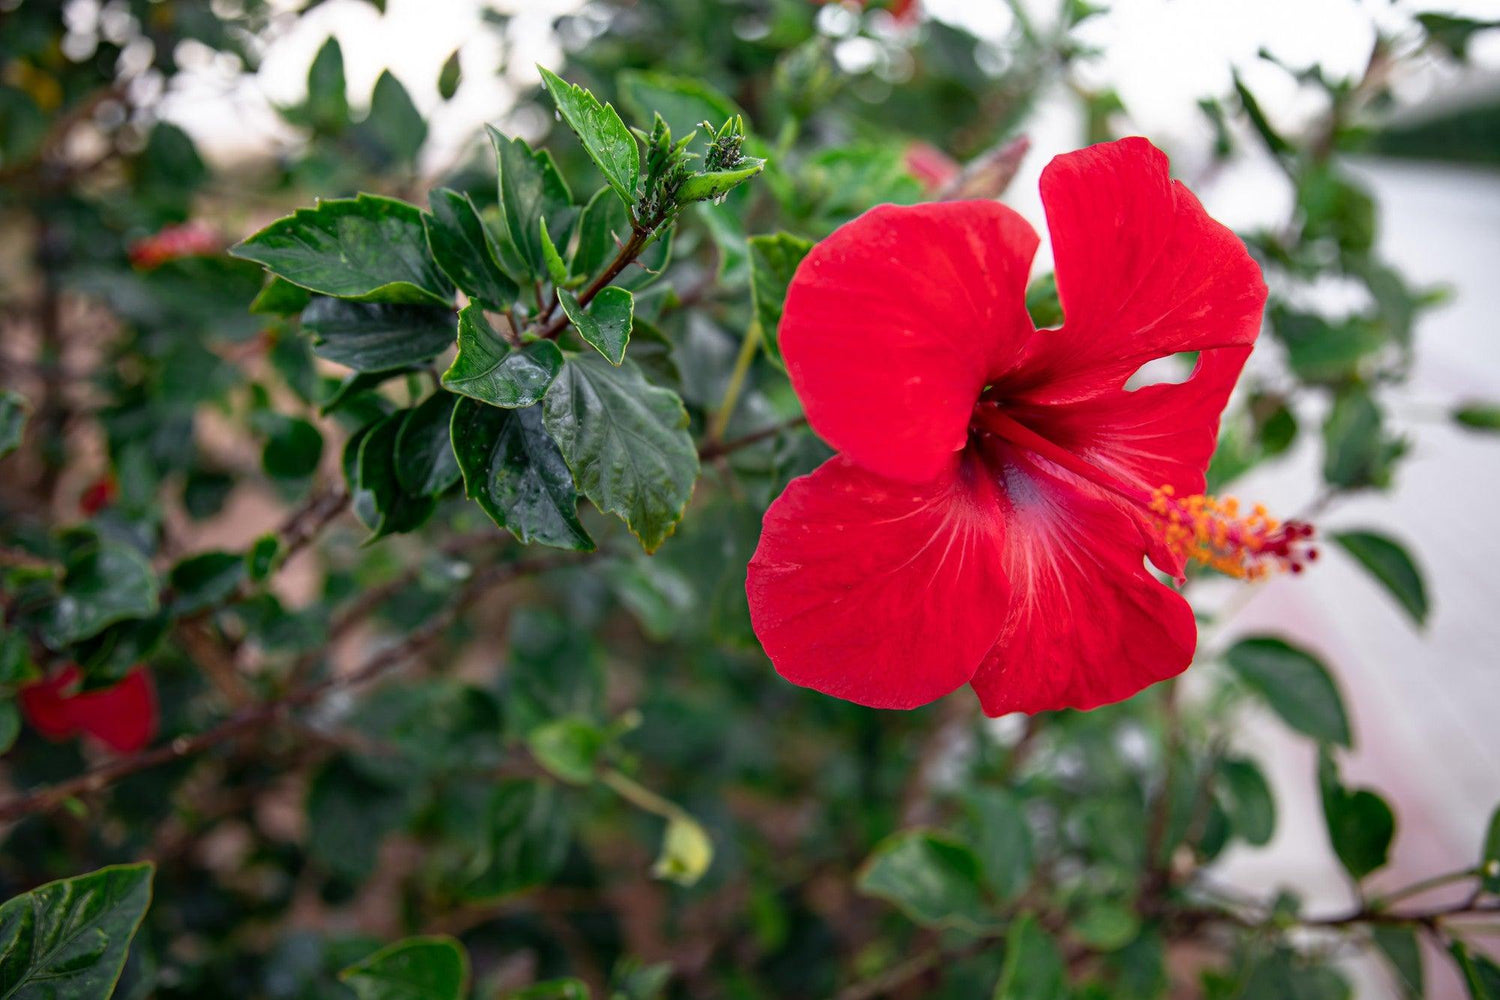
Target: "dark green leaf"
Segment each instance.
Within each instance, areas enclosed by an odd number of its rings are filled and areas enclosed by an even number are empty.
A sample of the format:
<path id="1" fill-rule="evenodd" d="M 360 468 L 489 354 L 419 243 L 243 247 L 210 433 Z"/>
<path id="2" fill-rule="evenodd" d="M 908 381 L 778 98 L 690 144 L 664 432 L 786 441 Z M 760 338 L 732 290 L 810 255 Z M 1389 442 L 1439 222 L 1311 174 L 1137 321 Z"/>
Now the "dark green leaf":
<path id="1" fill-rule="evenodd" d="M 22 721 L 16 702 L 12 700 L 0 701 L 0 755 L 8 752 L 14 744 L 21 731 Z"/>
<path id="2" fill-rule="evenodd" d="M 589 1000 L 590 996 L 588 988 L 582 981 L 575 979 L 555 979 L 536 984 L 521 990 L 505 994 L 504 1000 Z"/>
<path id="3" fill-rule="evenodd" d="M 1067 995 L 1067 979 L 1062 957 L 1054 940 L 1040 925 L 1034 917 L 1028 914 L 1014 922 L 1006 935 L 1005 962 L 993 995 L 993 1000 L 1056 1000 Z"/>
<path id="4" fill-rule="evenodd" d="M 687 428 L 688 418 L 679 396 L 650 384 L 630 361 L 617 368 L 600 358 L 580 356 L 567 360 L 543 401 L 545 427 L 558 445 L 582 492 L 604 512 L 620 515 L 648 552 L 654 551 L 676 526 L 692 493 L 699 467 L 697 452 Z"/>
<path id="5" fill-rule="evenodd" d="M 571 840 L 572 824 L 559 789 L 553 782 L 511 779 L 499 782 L 493 789 L 483 830 L 485 834 L 476 865 L 479 874 L 466 886 L 465 895 L 475 899 L 490 899 L 544 883 L 556 874 L 566 857 Z"/>
<path id="6" fill-rule="evenodd" d="M 1288 361 L 1294 373 L 1306 381 L 1337 383 L 1360 373 L 1365 362 L 1379 354 L 1388 342 L 1387 332 L 1379 324 L 1364 316 L 1354 315 L 1335 321 L 1312 313 L 1293 310 L 1276 302 L 1269 311 L 1272 332 L 1287 347 Z"/>
<path id="7" fill-rule="evenodd" d="M 400 791 L 372 778 L 342 755 L 328 762 L 312 780 L 306 805 L 308 852 L 331 873 L 354 883 L 362 882 L 374 871 L 381 839 L 400 823 L 406 814 L 406 799 Z"/>
<path id="8" fill-rule="evenodd" d="M 568 273 L 567 266 L 548 232 L 545 218 L 541 218 L 540 223 L 540 236 L 543 255 L 543 261 L 548 279 L 556 286 L 560 288 L 568 282 Z"/>
<path id="9" fill-rule="evenodd" d="M 267 534 L 255 539 L 245 557 L 245 567 L 250 579 L 257 582 L 265 580 L 269 576 L 281 549 L 281 542 L 275 534 Z"/>
<path id="10" fill-rule="evenodd" d="M 1423 966 L 1419 945 L 1415 931 L 1410 927 L 1394 924 L 1372 924 L 1369 929 L 1373 942 L 1389 963 L 1401 996 L 1414 1000 L 1419 1000 L 1425 995 Z"/>
<path id="11" fill-rule="evenodd" d="M 463 1000 L 467 993 L 468 973 L 467 953 L 459 942 L 449 937 L 421 937 L 403 940 L 384 948 L 356 964 L 342 970 L 338 976 L 360 1000 Z"/>
<path id="12" fill-rule="evenodd" d="M 30 410 L 29 405 L 25 398 L 18 393 L 8 390 L 0 391 L 0 457 L 4 457 L 19 447 L 23 437 Z"/>
<path id="13" fill-rule="evenodd" d="M 552 341 L 536 341 L 518 349 L 507 343 L 491 325 L 479 307 L 470 305 L 459 314 L 458 354 L 442 378 L 443 387 L 493 406 L 512 408 L 529 407 L 541 400 L 564 363 L 561 352 Z"/>
<path id="14" fill-rule="evenodd" d="M 452 305 L 452 287 L 429 253 L 420 209 L 402 201 L 361 193 L 356 198 L 324 200 L 313 209 L 300 209 L 292 215 L 278 220 L 230 249 L 234 256 L 256 261 L 286 280 L 322 294 L 355 301 L 415 305 Z"/>
<path id="15" fill-rule="evenodd" d="M 623 362 L 631 331 L 634 307 L 634 299 L 631 293 L 623 288 L 610 286 L 601 290 L 586 307 L 580 305 L 576 296 L 565 290 L 557 292 L 564 311 L 583 339 L 596 348 L 612 365 L 619 366 Z"/>
<path id="16" fill-rule="evenodd" d="M 878 844 L 857 875 L 857 887 L 862 893 L 884 899 L 896 905 L 910 918 L 923 926 L 953 928 L 976 932 L 996 927 L 996 917 L 985 903 L 981 887 L 980 862 L 968 848 L 930 831 L 908 830 L 893 834 Z"/>
<path id="17" fill-rule="evenodd" d="M 1233 76 L 1233 83 L 1245 114 L 1272 154 L 1281 155 L 1292 153 L 1292 147 L 1272 126 L 1262 110 L 1257 100 L 1236 72 Z"/>
<path id="18" fill-rule="evenodd" d="M 502 241 L 500 260 L 510 266 L 503 248 L 510 246 L 529 277 L 541 277 L 546 271 L 540 232 L 540 220 L 546 217 L 551 238 L 565 244 L 571 231 L 575 212 L 570 191 L 546 150 L 533 151 L 524 140 L 508 138 L 490 127 L 488 131 L 497 156 L 500 201 L 507 239 Z"/>
<path id="19" fill-rule="evenodd" d="M 325 384 L 324 395 L 320 404 L 319 414 L 323 417 L 335 412 L 359 398 L 365 392 L 375 389 L 392 378 L 418 370 L 413 365 L 370 372 L 355 371 L 340 380 L 329 390 Z"/>
<path id="20" fill-rule="evenodd" d="M 577 517 L 577 495 L 571 474 L 557 446 L 544 428 L 540 406 L 509 410 L 461 399 L 453 413 L 452 438 L 468 496 L 476 501 L 494 521 L 524 542 L 535 542 L 574 550 L 591 551 L 595 546 Z"/>
<path id="21" fill-rule="evenodd" d="M 586 152 L 599 168 L 608 183 L 628 205 L 634 202 L 640 169 L 639 152 L 636 141 L 611 105 L 600 103 L 590 92 L 580 86 L 568 83 L 545 68 L 539 67 L 545 85 L 563 119 L 578 136 Z"/>
<path id="22" fill-rule="evenodd" d="M 1453 941 L 1448 948 L 1458 966 L 1466 988 L 1472 1000 L 1500 1000 L 1500 967 L 1485 956 L 1470 949 L 1462 941 Z"/>
<path id="23" fill-rule="evenodd" d="M 403 488 L 398 473 L 396 449 L 400 434 L 411 411 L 401 411 L 382 420 L 359 439 L 351 495 L 355 511 L 374 532 L 371 541 L 392 534 L 412 531 L 424 524 L 434 511 L 435 501 L 431 495 L 408 492 Z"/>
<path id="24" fill-rule="evenodd" d="M 577 717 L 564 717 L 549 721 L 534 729 L 527 735 L 527 745 L 532 755 L 542 767 L 558 778 L 571 784 L 586 785 L 593 781 L 599 757 L 605 742 L 605 735 L 593 722 Z"/>
<path id="25" fill-rule="evenodd" d="M 422 216 L 428 244 L 435 261 L 460 290 L 493 310 L 502 311 L 513 304 L 518 293 L 517 283 L 500 267 L 493 254 L 491 243 L 477 209 L 467 195 L 443 187 L 429 192 L 430 214 Z"/>
<path id="26" fill-rule="evenodd" d="M 303 479 L 313 474 L 317 469 L 323 451 L 323 437 L 317 427 L 304 419 L 284 417 L 278 414 L 273 416 L 270 434 L 262 453 L 262 468 L 272 478 L 288 480 Z"/>
<path id="27" fill-rule="evenodd" d="M 169 584 L 173 596 L 171 610 L 175 615 L 187 615 L 221 603 L 233 595 L 245 576 L 246 566 L 244 558 L 234 553 L 218 551 L 199 554 L 180 561 L 173 568 L 169 576 Z"/>
<path id="28" fill-rule="evenodd" d="M 408 411 L 395 441 L 395 456 L 397 479 L 404 493 L 415 496 L 441 494 L 460 479 L 460 473 L 450 440 L 450 425 L 452 413 L 457 397 L 448 392 L 436 392 L 420 405 Z"/>
<path id="29" fill-rule="evenodd" d="M 1292 728 L 1321 741 L 1351 746 L 1351 736 L 1347 717 L 1337 686 L 1325 666 L 1313 655 L 1280 639 L 1269 637 L 1255 637 L 1242 640 L 1230 648 L 1225 658 L 1244 683 L 1262 697 L 1273 710 Z"/>
<path id="30" fill-rule="evenodd" d="M 773 359 L 780 361 L 778 329 L 788 286 L 799 264 L 813 246 L 811 242 L 787 233 L 755 236 L 749 239 L 750 281 L 756 317 L 761 327 L 762 344 Z"/>
<path id="31" fill-rule="evenodd" d="M 303 325 L 316 333 L 315 354 L 360 372 L 387 372 L 425 362 L 448 348 L 455 336 L 455 314 L 449 309 L 435 307 L 355 303 L 333 298 L 319 297 L 314 299 L 302 317 Z"/>
<path id="32" fill-rule="evenodd" d="M 1023 890 L 1031 878 L 1032 852 L 1031 832 L 1020 804 L 1013 794 L 1001 788 L 975 788 L 965 798 L 969 827 L 968 842 L 980 861 L 986 886 L 1000 898 L 1011 898 Z"/>
<path id="33" fill-rule="evenodd" d="M 1235 833 L 1251 845 L 1261 846 L 1269 842 L 1274 832 L 1276 819 L 1275 801 L 1269 785 L 1257 765 L 1247 759 L 1224 759 L 1218 766 L 1219 788 L 1224 807 Z"/>
<path id="34" fill-rule="evenodd" d="M 321 131 L 337 132 L 347 124 L 349 116 L 344 65 L 340 44 L 336 38 L 330 36 L 319 49 L 309 69 L 307 81 L 308 96 L 305 108 L 305 116 L 308 124 Z"/>
<path id="35" fill-rule="evenodd" d="M 381 147 L 397 162 L 408 165 L 414 164 L 427 135 L 427 123 L 412 101 L 406 89 L 389 70 L 383 70 L 377 80 L 373 91 L 369 114 L 363 125 L 374 137 Z"/>
<path id="36" fill-rule="evenodd" d="M 721 199 L 738 186 L 761 172 L 766 164 L 762 159 L 745 158 L 735 168 L 695 174 L 686 179 L 678 189 L 676 197 L 677 203 L 683 205 L 698 201 L 705 201 Z"/>
<path id="37" fill-rule="evenodd" d="M 91 637 L 113 623 L 127 619 L 148 617 L 158 612 L 158 586 L 156 576 L 147 560 L 132 547 L 106 539 L 91 539 L 81 533 L 67 557 L 61 595 L 50 609 L 43 626 L 43 634 L 49 646 L 56 648 Z"/>
<path id="38" fill-rule="evenodd" d="M 1425 623 L 1428 612 L 1428 604 L 1423 578 L 1414 561 L 1401 545 L 1387 536 L 1368 531 L 1336 532 L 1332 538 L 1366 568 L 1396 598 L 1411 617 L 1419 624 Z"/>
<path id="39" fill-rule="evenodd" d="M 441 68 L 438 80 L 438 89 L 441 99 L 445 101 L 451 100 L 456 93 L 462 79 L 462 69 L 459 49 L 455 49 L 445 61 Z"/>
<path id="40" fill-rule="evenodd" d="M 1312 959 L 1299 956 L 1281 946 L 1255 960 L 1241 989 L 1233 994 L 1239 1000 L 1350 1000 L 1351 992 L 1348 982 L 1335 970 Z"/>
<path id="41" fill-rule="evenodd" d="M 1337 856 L 1347 871 L 1357 881 L 1384 866 L 1395 831 L 1395 818 L 1390 808 L 1379 795 L 1367 789 L 1348 790 L 1340 783 L 1336 763 L 1326 745 L 1320 752 L 1318 775 L 1325 818 L 1331 842 Z"/>
<path id="42" fill-rule="evenodd" d="M 1500 405 L 1481 402 L 1469 402 L 1456 407 L 1452 413 L 1452 419 L 1461 426 L 1476 431 L 1491 433 L 1500 432 Z"/>
<path id="43" fill-rule="evenodd" d="M 1468 45 L 1475 34 L 1500 28 L 1500 20 L 1483 21 L 1454 15 L 1432 12 L 1423 12 L 1415 15 L 1427 35 L 1430 42 L 1445 49 L 1455 58 L 1462 61 L 1468 58 Z"/>
<path id="44" fill-rule="evenodd" d="M 129 946 L 151 901 L 152 864 L 111 866 L 85 875 L 49 883 L 0 905 L 0 978 L 8 1000 L 109 1000 L 123 968 Z"/>
<path id="45" fill-rule="evenodd" d="M 1383 488 L 1390 485 L 1395 460 L 1405 451 L 1405 442 L 1385 436 L 1381 409 L 1364 387 L 1352 386 L 1338 393 L 1323 428 L 1325 451 L 1323 473 L 1325 480 L 1332 486 L 1349 489 L 1373 486 Z"/>

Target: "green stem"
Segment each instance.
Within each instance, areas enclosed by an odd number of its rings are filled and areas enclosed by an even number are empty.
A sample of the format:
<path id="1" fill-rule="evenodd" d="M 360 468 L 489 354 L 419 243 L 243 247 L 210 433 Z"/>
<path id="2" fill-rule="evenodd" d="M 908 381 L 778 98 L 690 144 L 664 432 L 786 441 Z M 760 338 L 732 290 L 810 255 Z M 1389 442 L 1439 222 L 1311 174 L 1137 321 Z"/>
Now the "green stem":
<path id="1" fill-rule="evenodd" d="M 745 380 L 752 365 L 761 340 L 761 329 L 759 321 L 755 320 L 751 324 L 742 343 L 722 401 L 709 425 L 707 437 L 710 442 L 716 442 L 721 440 L 744 388 Z"/>
<path id="2" fill-rule="evenodd" d="M 1442 887 L 1478 877 L 1480 873 L 1476 867 L 1447 873 L 1429 878 L 1396 890 L 1370 901 L 1369 908 L 1375 910 L 1383 909 L 1396 902 Z"/>
<path id="3" fill-rule="evenodd" d="M 600 780 L 627 801 L 643 810 L 670 820 L 674 819 L 691 821 L 691 817 L 679 806 L 653 792 L 626 776 L 616 769 L 610 768 L 601 774 Z"/>

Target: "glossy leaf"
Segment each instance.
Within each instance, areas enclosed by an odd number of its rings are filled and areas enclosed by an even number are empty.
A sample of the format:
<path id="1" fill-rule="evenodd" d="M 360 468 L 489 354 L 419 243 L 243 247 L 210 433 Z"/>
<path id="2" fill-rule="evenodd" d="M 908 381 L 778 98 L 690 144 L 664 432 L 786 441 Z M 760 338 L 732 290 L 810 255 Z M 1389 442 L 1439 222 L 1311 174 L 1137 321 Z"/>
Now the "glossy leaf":
<path id="1" fill-rule="evenodd" d="M 0 905 L 0 981 L 7 997 L 17 1000 L 107 1000 L 113 994 L 133 938 L 150 903 L 154 867 L 149 864 L 111 866 L 85 875 L 45 884 Z"/>
<path id="2" fill-rule="evenodd" d="M 771 357 L 780 361 L 779 341 L 777 334 L 788 286 L 799 264 L 813 246 L 811 242 L 787 233 L 751 237 L 748 242 L 749 250 L 751 290 L 756 318 L 760 325 L 763 344 Z"/>
<path id="3" fill-rule="evenodd" d="M 358 439 L 351 438 L 349 447 L 356 447 L 351 468 L 346 447 L 345 471 L 350 483 L 351 501 L 357 515 L 373 530 L 372 541 L 390 534 L 412 531 L 426 522 L 434 510 L 435 502 L 431 495 L 410 492 L 403 487 L 399 477 L 396 450 L 398 438 L 411 411 L 401 411 L 385 418 Z"/>
<path id="4" fill-rule="evenodd" d="M 541 245 L 545 270 L 548 278 L 555 286 L 562 287 L 568 282 L 568 269 L 557 247 L 552 240 L 548 231 L 545 218 L 539 219 Z"/>
<path id="5" fill-rule="evenodd" d="M 563 356 L 552 341 L 536 341 L 519 348 L 513 347 L 493 328 L 479 307 L 471 304 L 460 313 L 458 329 L 458 353 L 441 380 L 445 388 L 493 406 L 509 408 L 529 407 L 541 400 L 563 365 Z"/>
<path id="6" fill-rule="evenodd" d="M 896 905 L 911 919 L 926 927 L 954 928 L 977 932 L 996 927 L 996 917 L 985 903 L 982 890 L 980 862 L 968 848 L 930 831 L 908 830 L 893 834 L 878 844 L 859 872 L 856 885 L 862 893 L 884 899 Z"/>
<path id="7" fill-rule="evenodd" d="M 695 174 L 686 179 L 678 189 L 676 197 L 678 204 L 686 205 L 693 202 L 722 199 L 738 186 L 761 172 L 766 164 L 763 160 L 746 157 L 734 168 Z"/>
<path id="8" fill-rule="evenodd" d="M 469 970 L 467 953 L 459 942 L 449 937 L 418 937 L 397 942 L 342 970 L 338 976 L 360 1000 L 463 1000 L 467 993 Z"/>
<path id="9" fill-rule="evenodd" d="M 1366 531 L 1336 532 L 1332 538 L 1352 556 L 1392 594 L 1417 624 L 1425 623 L 1429 608 L 1423 578 L 1413 559 L 1402 545 L 1385 535 Z"/>
<path id="10" fill-rule="evenodd" d="M 578 499 L 571 473 L 557 446 L 544 427 L 540 406 L 512 410 L 500 409 L 466 399 L 458 402 L 453 414 L 451 436 L 465 484 L 465 495 L 476 501 L 493 520 L 525 543 L 535 542 L 573 550 L 591 551 L 595 546 L 576 515 Z"/>
<path id="11" fill-rule="evenodd" d="M 284 279 L 318 293 L 356 301 L 416 305 L 452 305 L 452 287 L 429 254 L 420 210 L 411 204 L 380 196 L 361 194 L 355 198 L 326 200 L 276 221 L 230 249 L 234 256 L 256 261 Z"/>
<path id="12" fill-rule="evenodd" d="M 436 392 L 418 406 L 408 411 L 395 439 L 395 463 L 397 480 L 404 493 L 413 496 L 441 494 L 460 479 L 460 472 L 450 440 L 451 417 L 457 397 L 448 392 Z"/>
<path id="13" fill-rule="evenodd" d="M 171 609 L 174 614 L 187 615 L 221 603 L 233 595 L 246 575 L 246 563 L 244 558 L 234 553 L 221 551 L 210 551 L 181 560 L 172 568 L 168 581 L 173 596 Z"/>
<path id="14" fill-rule="evenodd" d="M 546 273 L 540 230 L 540 219 L 547 218 L 550 236 L 556 241 L 565 243 L 571 231 L 576 210 L 573 206 L 571 193 L 548 152 L 544 150 L 534 151 L 524 140 L 508 138 L 490 127 L 488 133 L 496 153 L 499 176 L 499 192 L 505 231 L 503 244 L 508 244 L 529 277 L 539 277 Z M 507 264 L 506 254 L 502 251 L 499 259 Z"/>
<path id="15" fill-rule="evenodd" d="M 567 291 L 559 291 L 558 295 L 564 311 L 583 339 L 596 348 L 612 365 L 619 366 L 623 362 L 631 331 L 635 301 L 631 293 L 625 289 L 611 286 L 602 289 L 586 307 L 580 305 L 576 296 Z"/>
<path id="16" fill-rule="evenodd" d="M 1350 790 L 1341 785 L 1336 764 L 1326 746 L 1320 754 L 1318 775 L 1325 819 L 1333 848 L 1343 866 L 1357 882 L 1385 865 L 1395 832 L 1395 817 L 1390 808 L 1380 796 L 1367 789 Z"/>
<path id="17" fill-rule="evenodd" d="M 451 310 L 419 306 L 356 303 L 328 297 L 314 298 L 302 317 L 303 325 L 316 334 L 314 351 L 319 356 L 361 372 L 388 372 L 425 362 L 448 348 L 455 336 L 455 315 Z"/>
<path id="18" fill-rule="evenodd" d="M 514 304 L 519 290 L 517 284 L 501 267 L 495 257 L 481 217 L 468 195 L 444 188 L 438 188 L 429 193 L 430 211 L 422 216 L 428 246 L 435 261 L 452 282 L 469 297 L 478 300 L 490 309 L 501 311 Z"/>
<path id="19" fill-rule="evenodd" d="M 1226 654 L 1225 659 L 1247 686 L 1258 694 L 1292 728 L 1318 740 L 1348 747 L 1352 742 L 1348 720 L 1338 688 L 1325 666 L 1310 653 L 1275 637 L 1252 637 L 1237 642 Z"/>
<path id="20" fill-rule="evenodd" d="M 56 648 L 94 636 L 111 624 L 128 619 L 149 617 L 158 611 L 158 586 L 156 576 L 148 561 L 131 546 L 79 532 L 69 546 L 60 596 L 50 608 L 43 624 L 43 635 L 49 646 Z"/>
<path id="21" fill-rule="evenodd" d="M 617 368 L 598 358 L 579 356 L 568 360 L 544 399 L 544 425 L 558 445 L 582 492 L 603 511 L 620 516 L 648 552 L 654 551 L 676 526 L 692 493 L 699 465 L 682 401 L 672 392 L 650 385 L 630 361 Z"/>
<path id="22" fill-rule="evenodd" d="M 546 69 L 538 67 L 545 85 L 563 119 L 578 136 L 586 152 L 599 168 L 608 183 L 626 203 L 634 203 L 640 169 L 639 150 L 635 139 L 612 106 L 600 102 L 588 91 L 580 86 L 568 83 Z"/>

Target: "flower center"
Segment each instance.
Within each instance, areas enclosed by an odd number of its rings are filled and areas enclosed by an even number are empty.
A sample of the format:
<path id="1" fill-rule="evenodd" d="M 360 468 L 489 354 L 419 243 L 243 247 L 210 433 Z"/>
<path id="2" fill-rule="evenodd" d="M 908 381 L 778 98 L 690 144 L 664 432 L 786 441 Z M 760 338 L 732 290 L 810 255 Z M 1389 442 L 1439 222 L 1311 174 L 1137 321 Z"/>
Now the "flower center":
<path id="1" fill-rule="evenodd" d="M 1170 484 L 1149 491 L 1121 480 L 1071 450 L 1064 448 L 1004 413 L 998 403 L 981 401 L 975 408 L 974 428 L 1026 450 L 1126 501 L 1142 515 L 1143 522 L 1153 527 L 1164 547 L 1184 560 L 1190 559 L 1237 578 L 1256 581 L 1275 571 L 1301 572 L 1306 564 L 1317 559 L 1317 549 L 1310 544 L 1315 530 L 1309 523 L 1294 520 L 1281 523 L 1270 517 L 1263 506 L 1256 505 L 1248 516 L 1241 516 L 1238 500 L 1199 494 L 1179 498 Z"/>

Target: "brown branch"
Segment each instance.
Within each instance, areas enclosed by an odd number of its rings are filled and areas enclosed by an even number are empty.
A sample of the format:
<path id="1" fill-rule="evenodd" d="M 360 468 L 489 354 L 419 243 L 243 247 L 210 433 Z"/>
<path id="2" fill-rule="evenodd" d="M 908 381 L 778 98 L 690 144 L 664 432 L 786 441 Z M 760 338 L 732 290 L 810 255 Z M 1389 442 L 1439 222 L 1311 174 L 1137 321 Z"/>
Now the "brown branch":
<path id="1" fill-rule="evenodd" d="M 190 757 L 273 724 L 293 710 L 311 704 L 330 691 L 364 684 L 411 660 L 437 641 L 475 601 L 500 583 L 578 561 L 579 555 L 566 554 L 525 560 L 489 567 L 476 574 L 447 607 L 433 616 L 398 643 L 371 656 L 354 671 L 306 684 L 284 695 L 245 710 L 203 732 L 180 738 L 135 755 L 108 762 L 73 778 L 23 794 L 0 803 L 0 823 L 10 823 L 34 813 L 45 813 L 76 797 L 97 792 L 134 773 Z"/>
<path id="2" fill-rule="evenodd" d="M 805 425 L 808 421 L 804 415 L 766 427 L 741 437 L 726 442 L 708 441 L 699 447 L 699 459 L 705 461 L 719 458 L 739 450 L 772 438 L 786 431 Z"/>
<path id="3" fill-rule="evenodd" d="M 630 238 L 622 246 L 610 265 L 578 295 L 579 306 L 585 306 L 606 287 L 635 260 L 644 249 L 656 227 L 662 224 L 659 219 L 654 226 L 638 223 L 633 226 Z M 536 335 L 544 339 L 556 338 L 570 323 L 566 312 L 562 312 L 545 323 Z"/>

